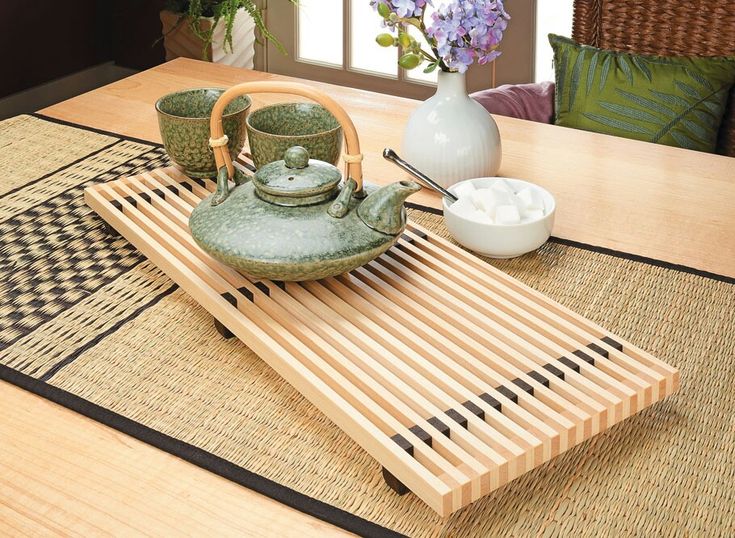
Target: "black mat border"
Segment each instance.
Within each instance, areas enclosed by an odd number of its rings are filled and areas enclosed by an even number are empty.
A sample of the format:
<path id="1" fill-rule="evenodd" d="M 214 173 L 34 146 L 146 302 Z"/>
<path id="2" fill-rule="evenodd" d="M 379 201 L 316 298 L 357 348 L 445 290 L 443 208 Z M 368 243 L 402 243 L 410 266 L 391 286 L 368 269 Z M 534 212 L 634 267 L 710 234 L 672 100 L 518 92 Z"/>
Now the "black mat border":
<path id="1" fill-rule="evenodd" d="M 123 140 L 118 139 L 71 162 L 63 165 L 52 171 L 42 176 L 15 187 L 0 195 L 0 199 L 10 196 L 26 188 L 31 185 L 38 183 L 52 176 L 60 173 L 67 169 L 101 153 L 121 143 Z"/>
<path id="2" fill-rule="evenodd" d="M 163 144 L 148 140 L 124 135 L 110 131 L 72 122 L 49 116 L 39 112 L 33 112 L 25 114 L 42 120 L 61 125 L 89 131 L 106 136 L 143 144 L 154 146 L 161 148 Z"/>
<path id="3" fill-rule="evenodd" d="M 735 277 L 731 277 L 710 272 L 687 266 L 616 250 L 553 236 L 548 239 L 551 242 L 607 255 L 636 262 L 699 276 L 706 278 L 731 284 L 735 284 Z M 410 202 L 405 202 L 406 207 L 426 212 L 437 215 L 443 215 L 443 210 Z"/>
<path id="4" fill-rule="evenodd" d="M 0 379 L 121 432 L 247 488 L 262 494 L 295 509 L 346 530 L 367 537 L 399 537 L 404 535 L 301 493 L 255 473 L 188 443 L 181 441 L 91 402 L 69 392 L 0 364 Z M 560 238 L 552 237 L 550 241 L 582 249 L 696 275 L 728 283 L 735 284 L 735 278 L 641 256 Z M 35 118 L 116 138 L 161 148 L 162 144 L 147 140 L 123 135 L 55 118 L 39 113 L 30 113 Z M 406 203 L 407 207 L 441 215 L 442 210 L 413 203 Z"/>
<path id="5" fill-rule="evenodd" d="M 114 429 L 170 454 L 306 514 L 361 536 L 381 538 L 392 538 L 405 536 L 392 530 L 287 487 L 195 446 L 165 434 L 89 401 L 74 394 L 18 371 L 0 363 L 0 379 Z M 160 148 L 164 146 L 151 141 L 130 137 L 53 118 L 37 113 L 27 115 L 49 122 L 90 131 L 119 139 L 110 145 L 60 169 L 64 169 L 123 140 L 149 145 Z M 178 288 L 175 283 L 170 292 Z"/>
<path id="6" fill-rule="evenodd" d="M 154 306 L 180 288 L 177 283 L 172 283 L 169 287 L 155 295 L 153 298 L 137 308 L 127 316 L 117 321 L 106 330 L 98 334 L 92 339 L 79 347 L 49 368 L 37 378 L 39 381 L 48 382 L 60 371 L 77 360 L 82 355 L 87 351 L 95 346 L 107 337 L 116 332 L 124 325 L 133 320 L 143 312 Z M 38 369 L 29 373 L 35 374 Z M 137 267 L 137 263 L 129 269 Z M 142 258 L 147 261 L 147 258 Z"/>
<path id="7" fill-rule="evenodd" d="M 195 446 L 165 434 L 64 390 L 17 371 L 8 366 L 0 364 L 0 379 L 128 435 L 204 469 L 275 500 L 290 507 L 351 532 L 368 537 L 392 538 L 405 536 L 370 521 L 298 492 L 246 469 Z"/>

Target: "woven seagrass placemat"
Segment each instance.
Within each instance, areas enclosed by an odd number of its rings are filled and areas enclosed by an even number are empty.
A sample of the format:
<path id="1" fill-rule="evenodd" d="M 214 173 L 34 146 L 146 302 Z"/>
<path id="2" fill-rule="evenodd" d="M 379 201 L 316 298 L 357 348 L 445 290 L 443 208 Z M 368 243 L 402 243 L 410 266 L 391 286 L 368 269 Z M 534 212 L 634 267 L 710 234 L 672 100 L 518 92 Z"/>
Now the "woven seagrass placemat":
<path id="1" fill-rule="evenodd" d="M 8 380 L 316 516 L 359 533 L 378 535 L 392 530 L 413 536 L 642 535 L 733 535 L 735 527 L 735 289 L 730 280 L 553 241 L 526 257 L 491 263 L 682 370 L 679 393 L 616 426 L 444 520 L 411 495 L 399 497 L 383 483 L 379 465 L 238 340 L 224 340 L 213 328 L 211 317 L 123 239 L 105 232 L 103 222 L 82 203 L 83 187 L 167 163 L 160 146 L 23 115 L 0 124 L 0 377 Z M 440 216 L 413 208 L 410 218 L 441 235 L 447 235 Z"/>

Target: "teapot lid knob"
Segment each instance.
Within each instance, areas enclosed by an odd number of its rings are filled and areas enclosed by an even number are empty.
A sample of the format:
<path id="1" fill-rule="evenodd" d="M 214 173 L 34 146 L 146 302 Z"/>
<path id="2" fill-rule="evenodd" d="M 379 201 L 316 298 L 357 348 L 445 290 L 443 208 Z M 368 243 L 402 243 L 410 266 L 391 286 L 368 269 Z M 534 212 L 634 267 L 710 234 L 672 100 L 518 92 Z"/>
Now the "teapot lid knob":
<path id="1" fill-rule="evenodd" d="M 307 149 L 301 146 L 293 146 L 285 151 L 284 156 L 285 166 L 290 169 L 302 169 L 307 167 L 309 163 L 309 154 Z"/>
<path id="2" fill-rule="evenodd" d="M 308 150 L 300 146 L 293 146 L 285 151 L 283 160 L 271 162 L 258 169 L 253 178 L 253 183 L 257 195 L 263 199 L 278 205 L 294 206 L 301 205 L 308 205 L 316 203 L 321 199 L 328 199 L 334 197 L 342 177 L 339 169 L 329 163 L 309 158 Z"/>

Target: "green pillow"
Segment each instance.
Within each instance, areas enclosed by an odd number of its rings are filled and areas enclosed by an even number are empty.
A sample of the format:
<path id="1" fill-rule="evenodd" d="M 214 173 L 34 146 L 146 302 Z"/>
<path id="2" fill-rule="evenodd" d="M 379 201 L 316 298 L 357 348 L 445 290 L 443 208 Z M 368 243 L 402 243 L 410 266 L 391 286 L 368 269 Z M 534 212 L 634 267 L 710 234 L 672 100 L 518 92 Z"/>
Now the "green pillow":
<path id="1" fill-rule="evenodd" d="M 570 39 L 550 34 L 549 40 L 554 52 L 556 87 L 555 92 L 556 124 L 564 126 L 713 153 L 730 90 L 735 82 L 735 57 L 662 57 L 620 53 L 577 44 Z"/>

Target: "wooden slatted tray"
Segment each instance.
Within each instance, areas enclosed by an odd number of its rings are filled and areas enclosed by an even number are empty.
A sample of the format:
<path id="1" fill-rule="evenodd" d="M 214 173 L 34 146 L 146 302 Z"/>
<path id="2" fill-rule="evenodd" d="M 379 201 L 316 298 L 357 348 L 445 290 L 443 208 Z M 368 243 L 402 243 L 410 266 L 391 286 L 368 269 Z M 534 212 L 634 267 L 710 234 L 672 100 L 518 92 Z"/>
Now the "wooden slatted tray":
<path id="1" fill-rule="evenodd" d="M 379 462 L 389 485 L 399 492 L 412 491 L 442 516 L 453 512 L 677 390 L 679 371 L 411 222 L 396 247 L 364 267 L 338 277 L 303 283 L 254 281 L 213 260 L 192 241 L 187 224 L 190 211 L 216 187 L 212 181 L 190 179 L 173 168 L 164 168 L 85 189 L 85 201 L 100 215 L 214 316 L 223 334 L 237 336 Z"/>

